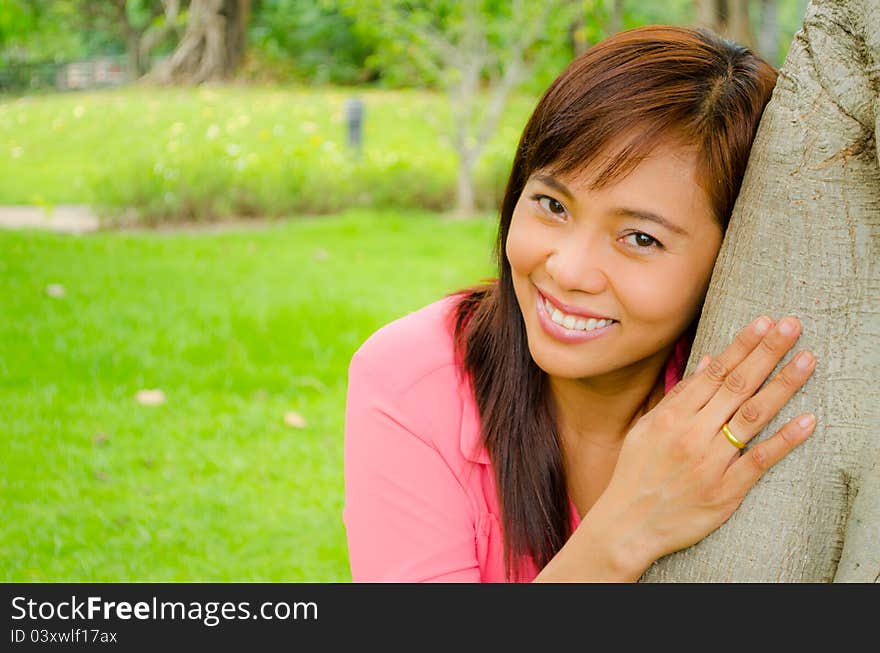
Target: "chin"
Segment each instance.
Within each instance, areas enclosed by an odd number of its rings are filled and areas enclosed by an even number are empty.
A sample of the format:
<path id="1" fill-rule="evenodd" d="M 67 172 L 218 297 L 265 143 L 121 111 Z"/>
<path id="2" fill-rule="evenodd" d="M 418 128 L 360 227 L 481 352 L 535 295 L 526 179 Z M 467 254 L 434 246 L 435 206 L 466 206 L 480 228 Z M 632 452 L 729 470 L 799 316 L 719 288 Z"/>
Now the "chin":
<path id="1" fill-rule="evenodd" d="M 584 361 L 583 356 L 577 357 L 566 357 L 557 353 L 544 350 L 536 351 L 531 345 L 529 349 L 531 357 L 537 366 L 550 376 L 558 378 L 577 379 L 597 376 L 605 374 L 621 367 L 608 360 L 598 360 Z"/>

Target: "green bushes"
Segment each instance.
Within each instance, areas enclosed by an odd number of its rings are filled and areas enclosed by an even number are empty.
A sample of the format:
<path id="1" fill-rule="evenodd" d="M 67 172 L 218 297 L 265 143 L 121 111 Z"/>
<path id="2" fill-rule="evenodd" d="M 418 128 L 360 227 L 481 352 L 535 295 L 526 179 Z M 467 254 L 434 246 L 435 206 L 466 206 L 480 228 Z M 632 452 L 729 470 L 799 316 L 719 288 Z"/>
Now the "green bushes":
<path id="1" fill-rule="evenodd" d="M 233 86 L 196 89 L 133 88 L 93 93 L 41 96 L 0 104 L 0 148 L 0 163 L 6 158 L 11 173 L 0 180 L 0 204 L 91 203 L 109 220 L 146 222 L 201 221 L 224 217 L 271 216 L 329 213 L 352 207 L 447 210 L 454 206 L 457 164 L 455 152 L 444 135 L 448 128 L 448 110 L 444 96 L 418 91 L 358 91 L 365 104 L 363 151 L 360 157 L 347 146 L 344 106 L 352 93 L 337 89 L 309 90 Z M 493 210 L 503 187 L 518 136 L 534 100 L 518 96 L 476 168 L 475 181 L 480 209 Z"/>

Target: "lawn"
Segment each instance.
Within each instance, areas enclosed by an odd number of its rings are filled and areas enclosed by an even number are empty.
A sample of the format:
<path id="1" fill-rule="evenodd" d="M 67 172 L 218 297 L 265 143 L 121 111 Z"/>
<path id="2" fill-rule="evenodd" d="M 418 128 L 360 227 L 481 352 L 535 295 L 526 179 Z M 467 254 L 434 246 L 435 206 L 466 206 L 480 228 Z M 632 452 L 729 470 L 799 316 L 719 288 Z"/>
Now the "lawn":
<path id="1" fill-rule="evenodd" d="M 379 326 L 493 273 L 492 253 L 495 225 L 491 217 L 451 222 L 427 213 L 353 211 L 331 217 L 295 219 L 252 228 L 198 234 L 182 232 L 103 232 L 86 236 L 0 231 L 0 291 L 4 307 L 0 330 L 0 392 L 4 429 L 0 454 L 0 578 L 4 581 L 277 581 L 344 582 L 350 580 L 341 511 L 343 504 L 342 453 L 347 364 L 356 348 Z M 163 391 L 165 403 L 144 406 L 135 397 L 143 389 Z M 59 193 L 57 181 L 47 177 L 46 192 Z"/>
<path id="2" fill-rule="evenodd" d="M 134 209 L 143 221 L 204 220 L 231 215 L 283 216 L 334 212 L 353 207 L 399 207 L 447 210 L 454 205 L 457 160 L 449 139 L 450 125 L 448 102 L 442 94 L 422 91 L 324 88 L 309 89 L 248 86 L 217 86 L 196 89 L 133 87 L 110 90 L 28 96 L 0 101 L 0 170 L 0 204 L 33 204 L 82 203 L 96 205 L 108 216 Z M 514 95 L 499 126 L 477 165 L 476 180 L 479 205 L 490 211 L 502 191 L 519 135 L 536 98 Z M 346 102 L 357 95 L 365 104 L 363 147 L 360 157 L 347 144 Z"/>

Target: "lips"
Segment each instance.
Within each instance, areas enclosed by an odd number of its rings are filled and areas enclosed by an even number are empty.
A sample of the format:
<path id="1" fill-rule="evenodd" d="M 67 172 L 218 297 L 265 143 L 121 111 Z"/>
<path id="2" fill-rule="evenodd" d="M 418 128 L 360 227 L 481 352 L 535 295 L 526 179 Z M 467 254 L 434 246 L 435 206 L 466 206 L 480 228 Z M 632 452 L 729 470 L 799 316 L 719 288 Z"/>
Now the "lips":
<path id="1" fill-rule="evenodd" d="M 552 296 L 545 293 L 535 286 L 535 288 L 542 300 L 546 299 L 550 301 L 552 305 L 561 311 L 566 314 L 587 318 L 604 319 L 618 321 L 608 316 L 595 313 L 573 306 L 565 304 L 561 302 Z"/>
<path id="2" fill-rule="evenodd" d="M 538 292 L 535 303 L 537 315 L 537 319 L 541 329 L 549 336 L 558 341 L 568 344 L 573 344 L 587 342 L 602 337 L 616 329 L 618 322 L 613 322 L 603 327 L 595 328 L 591 330 L 576 330 L 568 329 L 552 321 L 551 317 L 547 313 L 542 295 Z"/>

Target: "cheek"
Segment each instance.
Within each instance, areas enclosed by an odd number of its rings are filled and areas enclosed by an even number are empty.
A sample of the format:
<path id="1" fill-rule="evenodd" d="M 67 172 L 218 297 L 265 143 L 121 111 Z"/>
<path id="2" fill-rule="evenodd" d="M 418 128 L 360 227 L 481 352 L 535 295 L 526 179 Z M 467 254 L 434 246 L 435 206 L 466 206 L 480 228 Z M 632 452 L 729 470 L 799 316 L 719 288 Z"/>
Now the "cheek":
<path id="1" fill-rule="evenodd" d="M 505 246 L 505 253 L 513 271 L 520 274 L 528 275 L 540 260 L 540 249 L 534 229 L 530 229 L 528 222 L 522 214 L 519 209 L 515 209 L 512 219 Z"/>
<path id="2" fill-rule="evenodd" d="M 618 280 L 618 287 L 621 292 L 626 292 L 626 303 L 631 316 L 641 321 L 674 326 L 686 325 L 693 319 L 694 313 L 702 297 L 706 282 L 702 279 L 702 271 L 695 271 L 694 267 L 678 266 L 663 271 L 655 270 L 649 276 L 640 271 Z"/>

